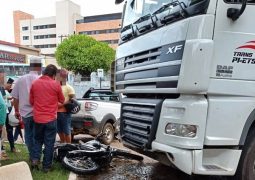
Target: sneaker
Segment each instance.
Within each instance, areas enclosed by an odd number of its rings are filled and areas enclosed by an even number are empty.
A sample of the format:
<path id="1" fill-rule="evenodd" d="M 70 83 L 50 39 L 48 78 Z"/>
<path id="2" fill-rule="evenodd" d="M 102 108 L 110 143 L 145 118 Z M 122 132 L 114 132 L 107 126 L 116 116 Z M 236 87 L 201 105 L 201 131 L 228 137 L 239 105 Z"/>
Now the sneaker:
<path id="1" fill-rule="evenodd" d="M 39 170 L 39 161 L 37 160 L 32 160 L 31 165 L 31 170 Z"/>
<path id="2" fill-rule="evenodd" d="M 52 171 L 52 167 L 46 168 L 43 167 L 42 170 L 44 173 L 49 173 L 47 172 Z"/>

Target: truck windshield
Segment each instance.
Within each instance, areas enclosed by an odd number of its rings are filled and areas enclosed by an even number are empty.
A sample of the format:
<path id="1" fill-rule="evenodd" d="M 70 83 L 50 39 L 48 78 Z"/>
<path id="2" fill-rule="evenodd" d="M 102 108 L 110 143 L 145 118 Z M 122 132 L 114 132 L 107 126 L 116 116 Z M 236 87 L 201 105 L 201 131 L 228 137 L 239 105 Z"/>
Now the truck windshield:
<path id="1" fill-rule="evenodd" d="M 209 4 L 209 0 L 127 0 L 127 1 L 123 22 L 123 27 L 127 26 L 133 23 L 146 16 L 152 15 L 164 9 L 165 11 L 171 14 L 172 10 L 176 12 L 180 9 L 184 10 L 185 12 L 191 11 L 197 11 L 193 13 L 192 12 L 188 12 L 194 15 L 194 13 L 199 14 L 199 8 L 201 8 L 201 11 L 205 11 L 204 6 L 201 7 L 199 4 Z M 197 4 L 196 8 L 189 8 L 189 7 L 193 6 Z M 186 7 L 190 9 L 187 11 L 185 11 Z"/>

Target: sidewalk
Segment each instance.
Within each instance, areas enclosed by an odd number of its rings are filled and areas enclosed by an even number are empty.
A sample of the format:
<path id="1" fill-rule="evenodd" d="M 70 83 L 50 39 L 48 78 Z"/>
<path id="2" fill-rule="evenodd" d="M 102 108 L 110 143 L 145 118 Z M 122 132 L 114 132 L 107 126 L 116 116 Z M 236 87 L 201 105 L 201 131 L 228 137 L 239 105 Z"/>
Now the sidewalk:
<path id="1" fill-rule="evenodd" d="M 23 141 L 20 135 L 18 137 L 17 141 L 15 141 L 15 144 L 23 144 L 25 145 L 24 129 L 22 129 Z M 4 142 L 8 144 L 8 142 L 6 131 L 4 131 L 6 132 L 2 134 L 2 142 Z M 76 179 L 76 174 L 72 173 L 70 173 L 68 179 L 69 180 L 76 180 L 77 178 Z M 60 140 L 58 134 L 56 137 L 56 141 L 59 141 Z M 8 150 L 9 146 L 10 145 L 7 145 L 6 149 L 7 148 Z M 15 127 L 14 130 L 15 132 Z M 0 165 L 1 167 L 1 162 Z M 29 169 L 30 171 L 30 168 Z"/>
<path id="2" fill-rule="evenodd" d="M 76 174 L 75 174 L 71 172 L 70 173 L 68 179 L 69 180 L 76 180 L 77 178 Z M 23 144 L 22 137 L 21 139 L 20 135 L 18 139 L 15 143 L 19 144 Z M 56 137 L 56 141 L 59 141 L 60 140 L 58 134 Z M 23 136 L 24 139 L 24 130 L 22 130 Z M 7 142 L 9 141 L 7 139 L 3 139 Z"/>

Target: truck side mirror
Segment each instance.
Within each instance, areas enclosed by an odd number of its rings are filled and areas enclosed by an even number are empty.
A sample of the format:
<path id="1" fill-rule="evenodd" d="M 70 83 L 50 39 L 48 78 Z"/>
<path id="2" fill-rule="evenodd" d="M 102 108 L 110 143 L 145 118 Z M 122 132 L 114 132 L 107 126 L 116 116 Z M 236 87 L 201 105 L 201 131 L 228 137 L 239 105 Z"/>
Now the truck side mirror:
<path id="1" fill-rule="evenodd" d="M 227 17 L 233 20 L 234 21 L 236 21 L 243 13 L 245 9 L 247 4 L 247 0 L 243 0 L 242 3 L 241 9 L 233 8 L 229 8 L 227 11 Z"/>
<path id="2" fill-rule="evenodd" d="M 115 0 L 115 4 L 119 4 L 123 2 L 125 0 Z"/>

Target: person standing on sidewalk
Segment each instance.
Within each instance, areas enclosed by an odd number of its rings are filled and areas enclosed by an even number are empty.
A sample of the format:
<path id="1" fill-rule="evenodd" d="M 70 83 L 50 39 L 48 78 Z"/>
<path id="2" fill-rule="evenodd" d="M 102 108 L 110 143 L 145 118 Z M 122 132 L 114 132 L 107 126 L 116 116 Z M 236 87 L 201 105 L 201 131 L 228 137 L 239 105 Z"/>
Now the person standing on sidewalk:
<path id="1" fill-rule="evenodd" d="M 64 94 L 65 99 L 65 103 L 63 104 L 59 104 L 58 108 L 57 119 L 57 128 L 58 134 L 60 138 L 61 143 L 71 143 L 71 113 L 69 112 L 67 112 L 66 107 L 65 109 L 64 104 L 69 102 L 72 98 L 75 98 L 75 93 L 74 88 L 67 83 L 67 79 L 68 73 L 65 69 L 61 69 L 60 71 L 59 69 L 59 75 L 58 79 L 60 82 L 63 94 Z"/>
<path id="2" fill-rule="evenodd" d="M 57 117 L 58 103 L 64 103 L 65 99 L 59 82 L 55 81 L 57 70 L 57 66 L 50 64 L 45 69 L 42 76 L 33 82 L 30 93 L 30 103 L 33 107 L 34 121 L 35 122 L 34 129 L 34 152 L 32 162 L 32 169 L 34 168 L 38 169 L 42 151 L 42 145 L 46 146 L 45 147 L 43 153 L 44 155 L 42 164 L 44 172 L 48 172 L 52 167 L 53 156 L 55 139 L 56 139 L 57 129 L 57 120 L 56 122 Z"/>
<path id="3" fill-rule="evenodd" d="M 6 106 L 5 102 L 1 93 L 0 94 L 0 134 L 2 134 L 2 129 L 5 124 L 6 114 Z M 2 146 L 1 141 L 1 137 L 0 140 L 0 147 Z M 0 150 L 0 154 L 2 153 L 1 151 L 1 147 Z M 0 157 L 0 161 L 2 158 L 3 157 Z"/>
<path id="4" fill-rule="evenodd" d="M 7 154 L 5 150 L 5 147 L 3 145 L 3 140 L 5 137 L 6 133 L 6 129 L 5 125 L 6 119 L 3 120 L 2 118 L 0 121 L 3 122 L 4 122 L 2 127 L 1 127 L 0 134 L 1 144 L 0 142 L 1 146 L 0 148 L 1 150 L 0 157 L 2 160 L 6 160 L 9 159 Z M 1 83 L 0 88 L 0 92 L 2 96 L 3 100 L 5 100 L 6 95 L 4 86 L 5 76 L 4 69 L 0 69 L 0 79 Z M 6 118 L 6 116 L 4 117 Z M 0 125 L 1 126 L 1 123 Z"/>
<path id="5" fill-rule="evenodd" d="M 13 125 L 12 127 L 9 123 L 9 115 L 12 110 L 13 106 L 12 108 L 12 99 L 13 99 L 10 94 L 9 92 L 11 89 L 12 85 L 14 81 L 12 78 L 9 78 L 4 87 L 5 89 L 6 96 L 5 97 L 6 104 L 7 108 L 6 125 L 7 136 L 10 146 L 11 153 L 12 152 L 19 152 L 19 150 L 16 150 L 14 143 L 13 130 Z"/>
<path id="6" fill-rule="evenodd" d="M 42 67 L 41 59 L 37 57 L 31 57 L 30 60 L 30 70 L 29 74 L 23 76 L 18 79 L 11 93 L 11 94 L 13 98 L 13 103 L 15 111 L 15 117 L 18 119 L 22 118 L 22 119 L 24 123 L 25 143 L 27 146 L 29 153 L 30 162 L 32 159 L 33 149 L 34 143 L 34 139 L 33 128 L 34 124 L 33 117 L 33 108 L 30 103 L 29 100 L 29 95 L 31 86 L 33 81 L 38 78 L 41 73 Z"/>

